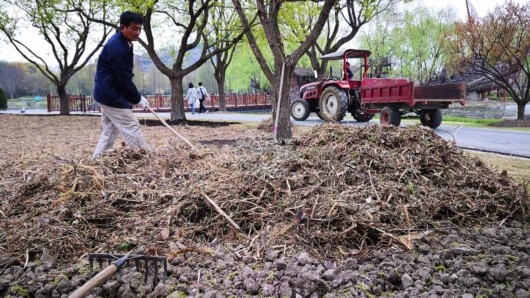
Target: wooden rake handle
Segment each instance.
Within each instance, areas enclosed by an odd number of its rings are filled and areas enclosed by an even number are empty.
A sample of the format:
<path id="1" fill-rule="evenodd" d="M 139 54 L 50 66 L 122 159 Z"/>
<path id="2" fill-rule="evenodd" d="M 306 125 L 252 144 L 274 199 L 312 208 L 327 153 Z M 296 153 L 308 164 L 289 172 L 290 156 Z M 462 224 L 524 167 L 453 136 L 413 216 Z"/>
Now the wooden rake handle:
<path id="1" fill-rule="evenodd" d="M 120 267 L 124 264 L 129 257 L 129 254 L 127 254 L 114 262 L 103 270 L 98 273 L 97 275 L 92 278 L 81 287 L 79 288 L 70 295 L 69 298 L 80 298 L 84 297 L 95 287 L 101 284 L 109 277 L 116 273 Z"/>
<path id="2" fill-rule="evenodd" d="M 177 132 L 177 131 L 167 124 L 167 122 L 163 119 L 153 110 L 149 107 L 146 107 L 151 113 L 155 115 L 155 117 L 159 119 L 162 123 L 165 126 L 179 138 L 183 141 L 189 146 L 196 151 L 198 151 L 198 149 L 187 139 Z"/>
<path id="3" fill-rule="evenodd" d="M 83 285 L 83 286 L 79 288 L 68 297 L 71 298 L 80 298 L 84 297 L 94 288 L 102 283 L 110 276 L 111 276 L 116 273 L 118 269 L 117 265 L 113 264 L 111 264 L 101 271 L 95 276 Z"/>

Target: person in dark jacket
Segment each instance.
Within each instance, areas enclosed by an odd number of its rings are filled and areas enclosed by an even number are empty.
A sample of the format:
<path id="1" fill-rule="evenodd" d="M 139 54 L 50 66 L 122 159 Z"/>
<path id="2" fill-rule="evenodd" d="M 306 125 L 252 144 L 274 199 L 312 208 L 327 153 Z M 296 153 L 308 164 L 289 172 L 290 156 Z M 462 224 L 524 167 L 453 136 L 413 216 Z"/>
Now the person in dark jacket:
<path id="1" fill-rule="evenodd" d="M 208 113 L 208 110 L 205 108 L 204 103 L 205 100 L 209 99 L 209 95 L 208 92 L 201 82 L 199 82 L 199 86 L 197 89 L 200 104 L 199 113 Z"/>
<path id="2" fill-rule="evenodd" d="M 344 76 L 344 80 L 348 79 L 350 81 L 354 80 L 353 73 L 351 69 L 350 68 L 350 63 L 348 62 L 346 62 L 346 67 L 347 77 L 347 79 L 345 74 Z"/>
<path id="3" fill-rule="evenodd" d="M 120 30 L 108 40 L 99 56 L 95 78 L 94 98 L 101 106 L 102 125 L 103 131 L 98 144 L 93 154 L 93 158 L 99 157 L 105 150 L 112 148 L 115 141 L 120 133 L 130 146 L 150 151 L 150 146 L 145 140 L 141 131 L 139 122 L 132 112 L 133 103 L 145 108 L 149 106 L 148 102 L 138 91 L 133 81 L 133 41 L 137 41 L 141 32 L 143 22 L 142 15 L 127 11 L 120 15 Z"/>

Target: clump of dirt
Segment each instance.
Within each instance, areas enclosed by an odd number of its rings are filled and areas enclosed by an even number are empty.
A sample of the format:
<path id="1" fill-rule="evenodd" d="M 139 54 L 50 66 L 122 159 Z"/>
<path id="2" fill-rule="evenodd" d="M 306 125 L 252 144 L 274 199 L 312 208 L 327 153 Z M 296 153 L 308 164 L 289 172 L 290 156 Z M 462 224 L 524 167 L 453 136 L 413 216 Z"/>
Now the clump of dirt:
<path id="1" fill-rule="evenodd" d="M 524 120 L 504 120 L 499 122 L 493 123 L 489 123 L 488 126 L 499 127 L 530 127 L 530 119 L 526 119 Z"/>
<path id="2" fill-rule="evenodd" d="M 273 117 L 262 120 L 258 125 L 257 128 L 262 131 L 267 132 L 272 132 L 274 127 L 273 120 L 272 118 Z"/>
<path id="3" fill-rule="evenodd" d="M 262 131 L 265 132 L 269 133 L 274 131 L 274 126 L 273 117 L 262 120 L 259 124 L 258 123 L 257 129 Z M 291 120 L 290 125 L 292 130 L 296 130 L 296 126 Z"/>

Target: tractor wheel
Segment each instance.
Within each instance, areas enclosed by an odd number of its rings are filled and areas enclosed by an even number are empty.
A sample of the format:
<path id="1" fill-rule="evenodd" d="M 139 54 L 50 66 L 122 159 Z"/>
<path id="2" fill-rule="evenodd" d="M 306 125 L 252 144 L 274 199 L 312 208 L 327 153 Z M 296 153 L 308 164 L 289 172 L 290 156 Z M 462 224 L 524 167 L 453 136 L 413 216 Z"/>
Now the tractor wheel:
<path id="1" fill-rule="evenodd" d="M 358 122 L 367 122 L 371 120 L 374 116 L 374 114 L 366 113 L 367 112 L 362 112 L 358 110 L 356 110 L 356 111 L 352 113 L 352 117 Z"/>
<path id="2" fill-rule="evenodd" d="M 332 86 L 323 90 L 320 99 L 319 103 L 320 107 L 320 114 L 325 121 L 330 122 L 340 122 L 344 117 L 346 115 L 348 103 L 348 96 L 346 92 L 334 86 Z"/>
<path id="3" fill-rule="evenodd" d="M 309 116 L 310 112 L 310 107 L 309 103 L 305 100 L 301 99 L 302 100 L 297 100 L 292 103 L 291 106 L 291 115 L 294 119 L 298 121 L 302 121 L 306 120 Z"/>
<path id="4" fill-rule="evenodd" d="M 321 114 L 320 111 L 316 111 L 316 113 L 319 119 L 320 118 L 321 120 L 325 120 L 324 119 Z"/>
<path id="5" fill-rule="evenodd" d="M 439 127 L 442 121 L 442 113 L 440 109 L 435 109 L 431 110 L 422 110 L 420 114 L 420 120 L 422 124 L 422 125 L 427 126 L 433 129 Z"/>
<path id="6" fill-rule="evenodd" d="M 399 126 L 401 121 L 401 116 L 399 111 L 398 108 L 391 106 L 386 106 L 381 110 L 380 115 L 380 123 L 384 125 L 390 125 Z"/>

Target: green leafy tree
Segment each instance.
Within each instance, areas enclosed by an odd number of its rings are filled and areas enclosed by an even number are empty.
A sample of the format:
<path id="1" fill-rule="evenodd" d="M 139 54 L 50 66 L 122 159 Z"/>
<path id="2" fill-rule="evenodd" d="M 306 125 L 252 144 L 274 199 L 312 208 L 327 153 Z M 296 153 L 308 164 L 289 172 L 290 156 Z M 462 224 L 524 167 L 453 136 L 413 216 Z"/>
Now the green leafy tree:
<path id="1" fill-rule="evenodd" d="M 7 98 L 6 94 L 3 89 L 0 88 L 0 110 L 6 110 L 8 107 Z"/>
<path id="2" fill-rule="evenodd" d="M 520 4 L 509 1 L 503 5 L 496 7 L 494 11 L 490 12 L 482 19 L 472 19 L 466 23 L 457 23 L 456 32 L 452 40 L 452 66 L 455 71 L 464 68 L 472 69 L 476 73 L 483 75 L 505 90 L 518 106 L 517 119 L 524 120 L 525 105 L 530 101 L 530 3 Z"/>
<path id="3" fill-rule="evenodd" d="M 313 69 L 317 70 L 320 79 L 325 75 L 328 64 L 328 60 L 320 61 L 317 57 L 337 51 L 357 36 L 360 29 L 382 13 L 394 10 L 397 4 L 404 2 L 410 2 L 410 0 L 380 0 L 376 1 L 370 0 L 344 0 L 336 2 L 323 30 L 317 42 L 307 51 L 307 55 L 310 59 Z M 296 36 L 305 36 L 305 34 L 311 28 L 307 25 L 312 23 L 300 19 L 293 28 Z M 306 13 L 309 18 L 315 18 L 316 16 L 313 8 L 314 4 L 309 3 L 307 12 Z M 300 18 L 300 15 L 295 15 L 294 18 Z"/>
<path id="4" fill-rule="evenodd" d="M 228 49 L 218 53 L 210 59 L 210 61 L 214 69 L 214 76 L 217 83 L 219 96 L 220 106 L 220 111 L 226 111 L 225 90 L 226 72 L 233 59 L 237 44 L 230 41 L 240 33 L 240 26 L 239 19 L 236 12 L 228 6 L 231 3 L 227 0 L 225 1 L 216 1 L 212 8 L 212 12 L 216 17 L 211 20 L 207 28 L 208 34 L 204 34 L 204 39 L 211 39 L 213 36 L 213 43 L 217 40 L 220 47 Z"/>
<path id="5" fill-rule="evenodd" d="M 236 57 L 229 66 L 227 70 L 227 76 L 226 83 L 229 89 L 236 91 L 238 90 L 261 89 L 259 90 L 270 89 L 270 83 L 261 68 L 245 36 L 242 43 L 236 47 L 234 55 Z M 267 41 L 262 29 L 256 25 L 253 29 L 254 35 L 259 48 L 261 49 L 266 61 L 273 61 L 272 53 L 267 45 Z"/>
<path id="6" fill-rule="evenodd" d="M 395 55 L 399 58 L 399 65 L 401 74 L 406 77 L 409 77 L 421 84 L 425 84 L 433 77 L 435 73 L 441 72 L 448 60 L 447 40 L 454 30 L 455 14 L 451 9 L 442 9 L 437 11 L 433 11 L 423 6 L 419 6 L 411 11 L 406 11 L 401 23 L 405 25 L 395 29 L 393 35 L 402 37 L 402 43 L 396 49 Z"/>
<path id="7" fill-rule="evenodd" d="M 387 11 L 376 17 L 365 27 L 365 31 L 359 35 L 360 47 L 364 49 L 368 49 L 372 52 L 370 60 L 371 61 L 370 65 L 374 68 L 382 69 L 383 65 L 388 63 L 396 51 L 396 49 L 399 45 L 393 42 L 394 37 L 393 35 L 393 31 L 399 23 L 397 14 L 395 12 Z M 392 75 L 396 75 L 393 72 Z"/>
<path id="8" fill-rule="evenodd" d="M 361 47 L 366 48 L 372 51 L 373 67 L 382 61 L 392 61 L 392 67 L 390 75 L 407 77 L 422 84 L 426 84 L 436 73 L 441 71 L 448 61 L 447 41 L 454 29 L 454 12 L 449 8 L 433 11 L 420 4 L 397 15 L 390 13 L 386 13 L 377 17 L 366 32 L 362 33 L 360 40 Z"/>
<path id="9" fill-rule="evenodd" d="M 29 62 L 39 69 L 56 87 L 60 100 L 60 114 L 69 114 L 68 98 L 66 87 L 70 78 L 77 72 L 84 67 L 89 60 L 99 49 L 111 31 L 108 26 L 102 26 L 91 21 L 83 15 L 73 10 L 77 6 L 83 6 L 92 16 L 97 15 L 102 18 L 106 18 L 107 1 L 86 1 L 82 2 L 74 0 L 4 0 L 0 6 L 0 31 L 4 33 L 11 45 Z M 23 42 L 20 37 L 24 32 L 26 26 L 32 26 L 38 29 L 39 35 L 49 46 L 49 52 L 58 64 L 59 71 L 57 73 L 52 66 L 27 43 Z"/>

